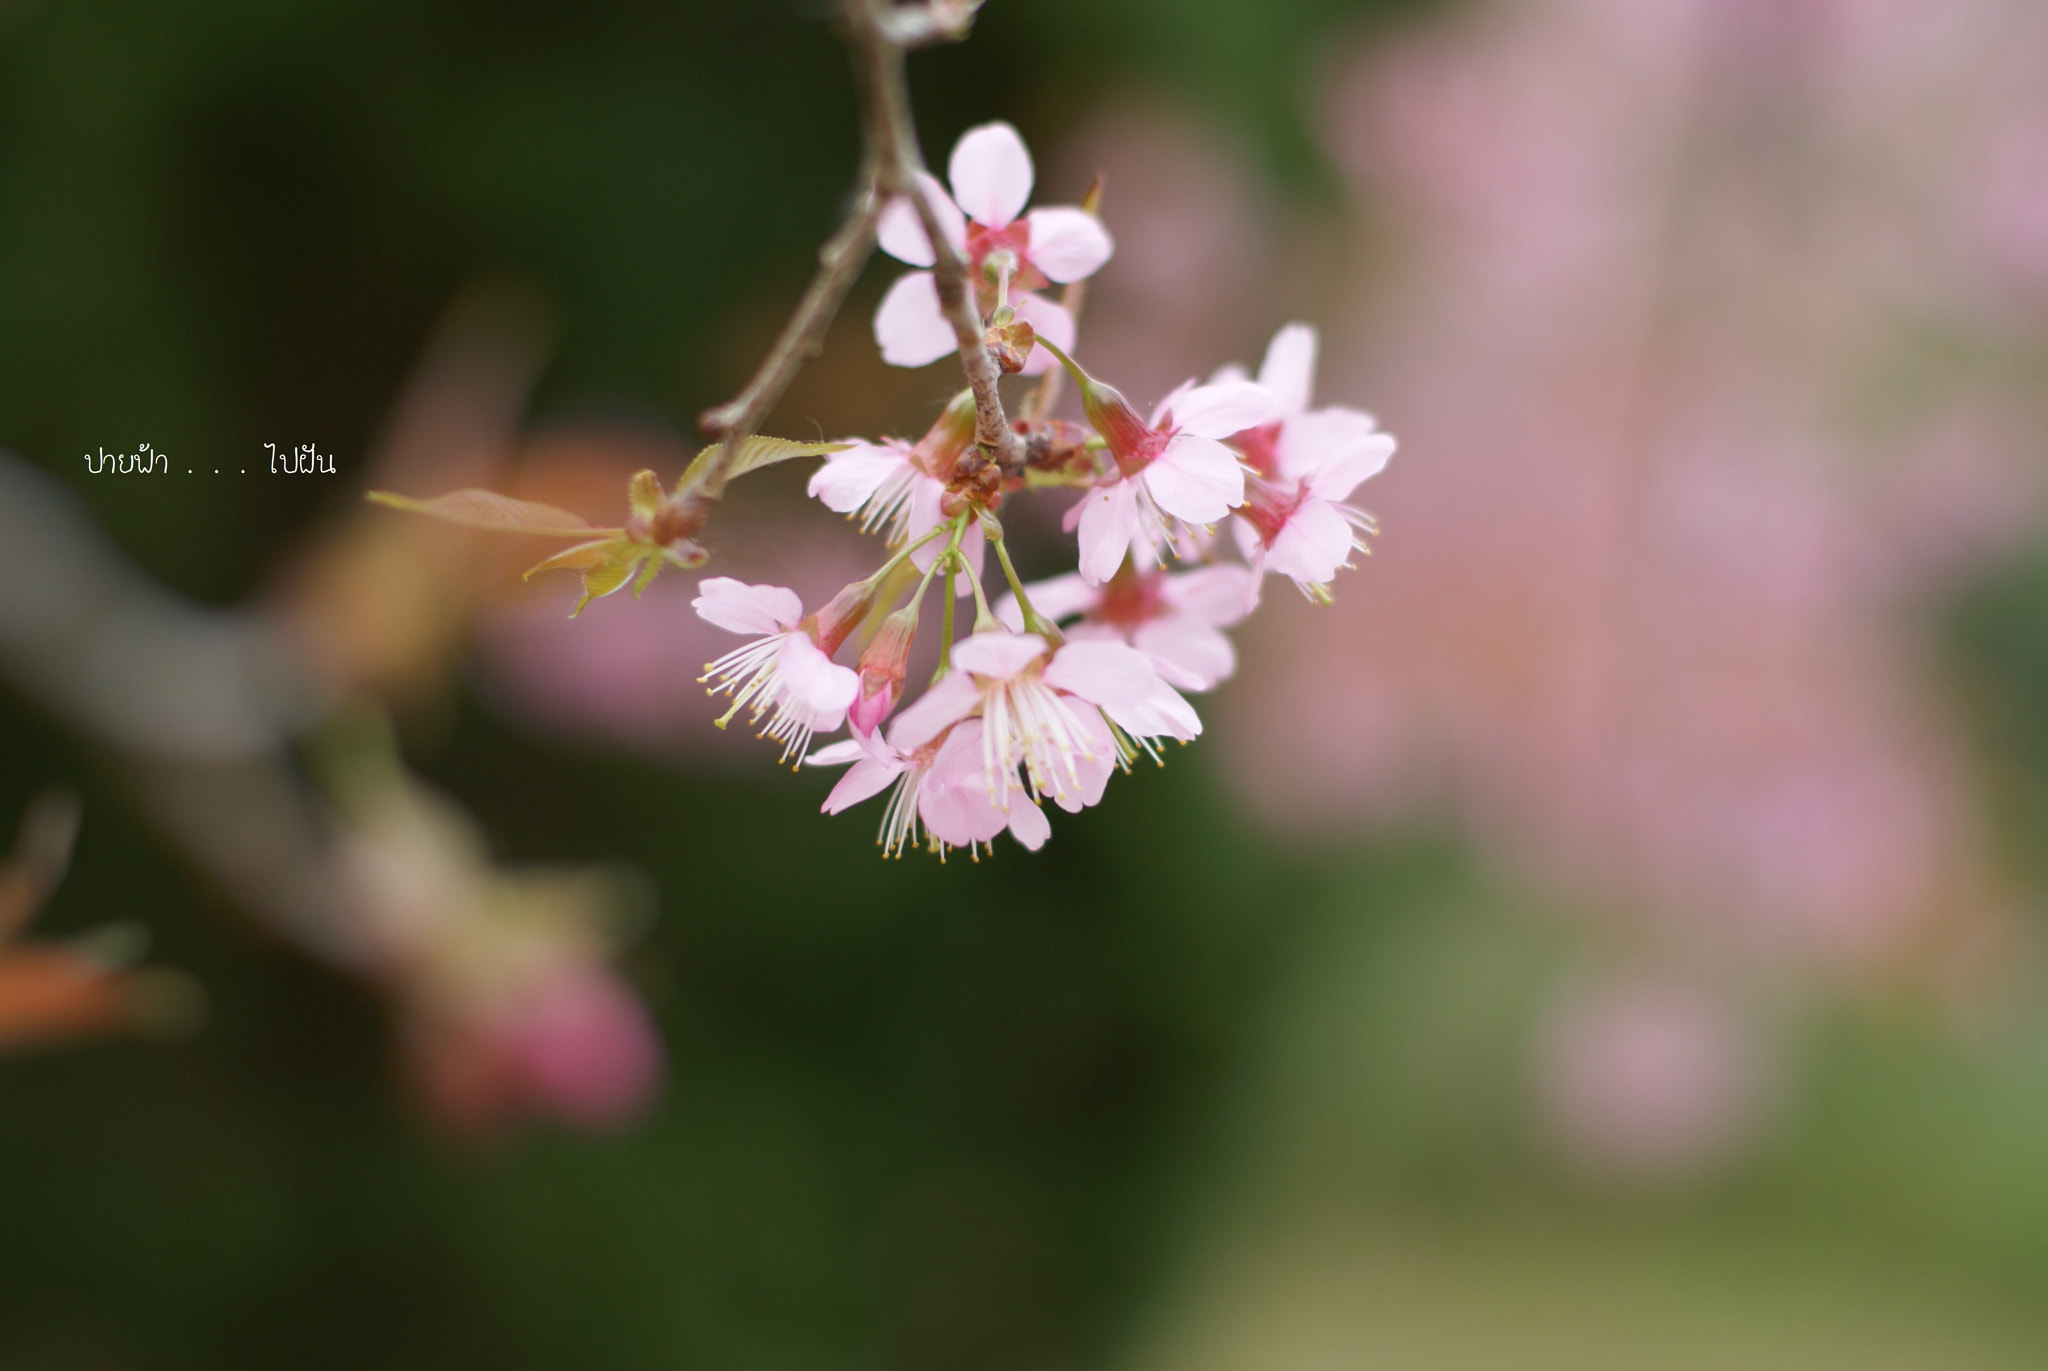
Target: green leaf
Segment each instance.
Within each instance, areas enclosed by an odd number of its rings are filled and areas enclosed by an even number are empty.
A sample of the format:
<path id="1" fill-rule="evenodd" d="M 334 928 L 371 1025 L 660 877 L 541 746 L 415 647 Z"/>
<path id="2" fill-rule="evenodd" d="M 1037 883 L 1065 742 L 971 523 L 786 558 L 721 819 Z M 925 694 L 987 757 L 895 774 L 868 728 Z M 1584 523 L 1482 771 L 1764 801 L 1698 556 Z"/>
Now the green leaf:
<path id="1" fill-rule="evenodd" d="M 584 570 L 604 564 L 612 558 L 616 549 L 626 541 L 621 537 L 614 536 L 578 544 L 547 558 L 524 573 L 525 580 L 542 571 L 565 569 Z"/>
<path id="2" fill-rule="evenodd" d="M 583 595 L 569 617 L 576 618 L 593 599 L 606 597 L 624 587 L 632 577 L 641 560 L 651 554 L 652 549 L 621 540 L 614 556 L 585 571 L 583 578 Z"/>
<path id="3" fill-rule="evenodd" d="M 582 536 L 593 532 L 618 533 L 618 529 L 596 529 L 580 516 L 554 506 L 518 499 L 485 489 L 467 488 L 422 501 L 385 491 L 370 491 L 367 498 L 373 503 L 408 512 L 417 513 L 467 527 L 526 534 L 553 536 Z"/>
<path id="4" fill-rule="evenodd" d="M 848 449 L 853 444 L 837 442 L 802 443 L 761 435 L 751 435 L 740 441 L 727 476 L 729 480 L 773 464 L 799 457 L 823 455 Z M 714 443 L 701 450 L 677 483 L 678 496 L 694 485 L 724 444 Z"/>

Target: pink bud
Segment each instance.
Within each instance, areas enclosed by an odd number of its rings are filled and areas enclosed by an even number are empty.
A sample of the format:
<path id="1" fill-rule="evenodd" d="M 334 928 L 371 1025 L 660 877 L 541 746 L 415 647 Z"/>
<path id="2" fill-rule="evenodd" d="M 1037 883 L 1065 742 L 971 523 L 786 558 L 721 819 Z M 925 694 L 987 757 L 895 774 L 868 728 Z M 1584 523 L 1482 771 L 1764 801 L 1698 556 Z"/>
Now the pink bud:
<path id="1" fill-rule="evenodd" d="M 871 581 L 863 580 L 848 584 L 823 607 L 799 625 L 809 631 L 821 649 L 828 657 L 835 653 L 849 634 L 865 620 L 873 607 L 877 588 Z"/>
<path id="2" fill-rule="evenodd" d="M 914 603 L 887 616 L 875 639 L 862 654 L 857 665 L 861 683 L 860 693 L 848 713 L 852 726 L 859 733 L 871 734 L 890 713 L 899 696 L 907 674 L 908 658 L 917 628 L 917 608 Z"/>
<path id="3" fill-rule="evenodd" d="M 972 389 L 961 391 L 947 406 L 924 437 L 913 447 L 912 460 L 925 473 L 941 481 L 949 480 L 958 458 L 974 443 L 976 436 L 977 412 Z"/>

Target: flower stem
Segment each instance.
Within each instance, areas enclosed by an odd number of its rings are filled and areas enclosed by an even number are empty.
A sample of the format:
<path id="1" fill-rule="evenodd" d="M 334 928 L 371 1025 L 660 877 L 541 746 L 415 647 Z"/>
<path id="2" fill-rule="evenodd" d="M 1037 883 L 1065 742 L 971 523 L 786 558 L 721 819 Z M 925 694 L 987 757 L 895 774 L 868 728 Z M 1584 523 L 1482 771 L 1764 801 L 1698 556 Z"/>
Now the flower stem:
<path id="1" fill-rule="evenodd" d="M 1038 613 L 1032 604 L 1008 553 L 1002 525 L 991 515 L 983 514 L 982 519 L 983 531 L 995 550 L 1006 579 L 1019 604 L 1024 631 L 1046 637 L 1050 645 L 1057 645 L 1064 637 L 1055 625 Z"/>
<path id="2" fill-rule="evenodd" d="M 949 524 L 939 523 L 894 553 L 868 580 L 877 585 L 916 551 L 949 529 Z"/>

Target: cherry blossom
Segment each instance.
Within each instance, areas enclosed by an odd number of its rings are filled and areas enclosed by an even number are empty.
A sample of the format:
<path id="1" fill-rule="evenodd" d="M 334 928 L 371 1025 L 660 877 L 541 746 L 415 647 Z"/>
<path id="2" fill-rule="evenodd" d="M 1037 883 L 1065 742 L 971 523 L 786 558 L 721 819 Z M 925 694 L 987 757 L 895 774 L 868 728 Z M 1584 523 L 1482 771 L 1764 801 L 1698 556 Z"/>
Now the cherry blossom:
<path id="1" fill-rule="evenodd" d="M 1309 598 L 1328 600 L 1327 584 L 1355 551 L 1367 551 L 1362 536 L 1376 531 L 1372 516 L 1344 502 L 1359 485 L 1383 469 L 1397 448 L 1393 437 L 1379 430 L 1373 416 L 1344 406 L 1309 410 L 1318 343 L 1314 328 L 1300 323 L 1285 325 L 1270 342 L 1257 381 L 1274 398 L 1279 412 L 1273 419 L 1231 437 L 1249 472 L 1244 501 L 1233 523 L 1237 541 L 1253 572 L 1248 589 L 1254 603 L 1265 572 L 1287 575 Z M 1239 374 L 1228 367 L 1215 379 L 1229 385 Z"/>
<path id="2" fill-rule="evenodd" d="M 1041 635 L 994 629 L 972 635 L 953 649 L 952 670 L 899 716 L 890 737 L 898 748 L 915 748 L 977 711 L 985 726 L 981 736 L 984 786 L 997 807 L 1007 814 L 1019 764 L 1032 799 L 1050 797 L 1069 813 L 1099 802 L 1112 768 L 1128 757 L 1110 725 L 1156 756 L 1155 740 L 1165 736 L 1187 741 L 1200 734 L 1201 724 L 1190 705 L 1159 676 L 1149 657 L 1121 642 L 1094 640 L 1070 642 L 1053 651 Z"/>
<path id="3" fill-rule="evenodd" d="M 1031 584 L 1025 588 L 1035 611 L 1054 622 L 1080 618 L 1065 630 L 1069 640 L 1112 639 L 1129 643 L 1150 658 L 1161 679 L 1182 690 L 1208 691 L 1232 675 L 1236 667 L 1236 650 L 1223 631 L 1243 618 L 1254 579 L 1244 566 L 1220 564 L 1176 574 L 1157 569 L 1138 573 L 1127 561 L 1118 574 L 1102 585 L 1092 585 L 1075 573 Z M 997 607 L 998 616 L 1014 630 L 1023 630 L 1022 613 L 1015 596 L 1008 596 Z"/>
<path id="4" fill-rule="evenodd" d="M 1072 367 L 1088 419 L 1103 439 L 1116 465 L 1116 475 L 1093 489 L 1067 516 L 1069 527 L 1079 525 L 1080 575 L 1092 585 L 1109 580 L 1130 550 L 1142 563 L 1156 562 L 1159 549 L 1185 535 L 1188 527 L 1215 523 L 1244 501 L 1245 481 L 1236 454 L 1220 440 L 1271 422 L 1278 406 L 1272 394 L 1256 383 L 1234 380 L 1198 387 L 1188 382 L 1161 401 L 1149 421 L 1142 420 L 1121 393 Z"/>
<path id="5" fill-rule="evenodd" d="M 1050 824 L 1035 804 L 998 808 L 986 782 L 984 767 L 984 725 L 980 719 L 968 719 L 908 750 L 874 736 L 860 736 L 823 748 L 808 759 L 819 766 L 852 764 L 820 808 L 834 815 L 889 788 L 891 792 L 877 841 L 886 856 L 899 856 L 905 848 L 918 845 L 921 823 L 927 847 L 942 858 L 948 848 L 984 846 L 1005 829 L 1027 850 L 1037 850 L 1050 835 Z"/>
<path id="6" fill-rule="evenodd" d="M 998 305 L 997 278 L 1007 271 L 1010 305 L 1039 335 L 1064 350 L 1074 345 L 1075 323 L 1061 305 L 1032 293 L 1048 284 L 1083 280 L 1100 268 L 1114 252 L 1111 238 L 1095 215 L 1070 205 L 1025 211 L 1035 176 L 1030 153 L 1013 125 L 997 121 L 968 130 L 955 145 L 948 167 L 952 195 L 934 177 L 920 173 L 919 185 L 949 241 L 966 256 L 983 315 Z M 940 307 L 935 277 L 928 269 L 907 274 L 890 287 L 875 316 L 874 331 L 885 361 L 897 366 L 923 367 L 954 352 L 958 342 Z M 879 245 L 893 256 L 916 267 L 932 267 L 936 257 L 916 209 L 904 196 L 884 206 L 876 226 Z M 1054 364 L 1052 358 L 1035 350 L 1025 363 L 1024 374 L 1040 374 Z"/>
<path id="7" fill-rule="evenodd" d="M 957 462 L 973 443 L 975 414 L 972 392 L 964 391 L 952 401 L 924 437 L 915 446 L 893 438 L 874 443 L 853 439 L 846 449 L 832 454 L 811 478 L 807 491 L 830 509 L 857 518 L 863 533 L 882 528 L 890 546 L 921 537 L 952 516 L 945 512 L 945 496 Z M 978 574 L 986 543 L 978 523 L 969 524 L 960 551 Z M 935 541 L 913 551 L 912 560 L 919 570 L 928 569 L 944 548 Z M 965 594 L 968 587 L 963 579 L 958 592 Z"/>
<path id="8" fill-rule="evenodd" d="M 859 678 L 853 670 L 833 663 L 829 653 L 857 619 L 835 614 L 839 626 L 821 632 L 830 642 L 821 642 L 820 616 L 804 619 L 798 595 L 784 587 L 751 585 L 722 576 L 703 581 L 692 607 L 708 622 L 732 632 L 756 635 L 753 640 L 707 665 L 703 679 L 714 694 L 732 694 L 733 706 L 717 722 L 722 728 L 743 706 L 750 709 L 750 722 L 758 722 L 765 712 L 771 717 L 762 735 L 783 744 L 782 760 L 803 759 L 813 734 L 839 729 L 859 690 Z"/>

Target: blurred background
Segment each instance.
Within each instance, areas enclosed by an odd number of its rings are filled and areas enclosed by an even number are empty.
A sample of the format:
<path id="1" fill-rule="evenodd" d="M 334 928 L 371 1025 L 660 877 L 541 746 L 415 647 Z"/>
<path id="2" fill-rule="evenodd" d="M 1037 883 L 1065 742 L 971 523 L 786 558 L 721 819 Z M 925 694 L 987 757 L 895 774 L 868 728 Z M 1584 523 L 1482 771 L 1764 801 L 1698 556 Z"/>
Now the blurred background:
<path id="1" fill-rule="evenodd" d="M 1138 399 L 1258 352 L 1288 318 L 1322 326 L 1318 401 L 1371 408 L 1403 451 L 1360 495 L 1384 534 L 1324 609 L 1272 589 L 1199 745 L 1135 774 L 1036 856 L 880 862 L 868 813 L 821 819 L 829 775 L 778 773 L 763 745 L 713 731 L 687 574 L 567 620 L 571 584 L 516 579 L 539 554 L 365 510 L 362 490 L 511 489 L 609 521 L 633 469 L 680 470 L 696 413 L 736 391 L 790 309 L 852 183 L 853 90 L 821 3 L 521 0 L 17 0 L 0 12 L 0 828 L 24 827 L 0 888 L 0 1366 L 41 1370 L 236 1366 L 878 1368 L 2035 1367 L 2048 1361 L 2048 526 L 2048 12 L 2030 0 L 1034 0 L 991 0 L 970 43 L 910 61 L 929 159 L 971 123 L 1010 118 L 1037 152 L 1040 202 L 1072 203 L 1100 171 L 1119 253 L 1092 284 L 1080 355 Z M 881 365 L 867 323 L 894 271 L 876 264 L 768 429 L 790 437 L 922 433 L 956 381 Z M 710 529 L 716 571 L 826 592 L 864 569 L 858 540 L 781 469 L 740 483 Z M 1055 510 L 1019 539 L 1027 577 L 1059 568 Z M 333 471 L 272 473 L 271 457 L 310 443 Z"/>

